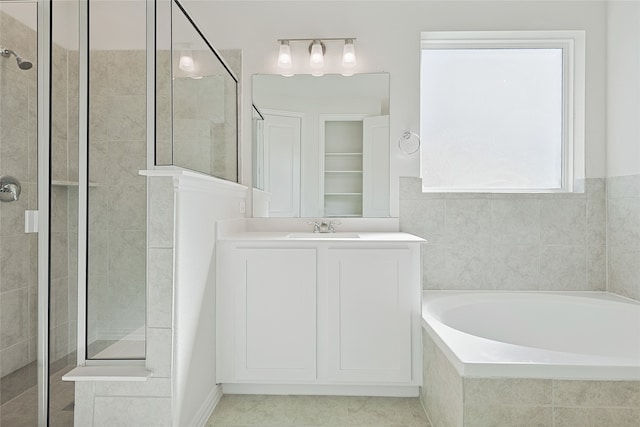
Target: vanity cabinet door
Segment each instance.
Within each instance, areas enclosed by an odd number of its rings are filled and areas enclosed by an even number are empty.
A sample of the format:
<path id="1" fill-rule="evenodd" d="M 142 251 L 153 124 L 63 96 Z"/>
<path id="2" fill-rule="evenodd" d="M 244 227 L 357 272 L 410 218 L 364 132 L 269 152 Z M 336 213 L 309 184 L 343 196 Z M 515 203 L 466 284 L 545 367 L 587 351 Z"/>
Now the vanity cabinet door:
<path id="1" fill-rule="evenodd" d="M 328 254 L 326 323 L 327 356 L 326 369 L 327 380 L 341 382 L 376 383 L 409 383 L 412 378 L 412 316 L 411 255 L 409 249 L 330 249 Z"/>
<path id="2" fill-rule="evenodd" d="M 307 381 L 316 379 L 316 249 L 264 249 L 238 249 L 235 267 L 236 275 L 235 304 L 235 367 L 236 379 L 242 381 Z"/>

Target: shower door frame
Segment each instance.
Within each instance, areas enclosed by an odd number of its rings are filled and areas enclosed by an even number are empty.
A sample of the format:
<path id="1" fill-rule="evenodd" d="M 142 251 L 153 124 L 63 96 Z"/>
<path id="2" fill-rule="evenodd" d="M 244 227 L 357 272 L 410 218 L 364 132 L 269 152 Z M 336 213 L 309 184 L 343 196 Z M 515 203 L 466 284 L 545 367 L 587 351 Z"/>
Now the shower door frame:
<path id="1" fill-rule="evenodd" d="M 37 353 L 38 420 L 38 427 L 44 427 L 48 426 L 49 406 L 49 330 L 50 236 L 50 226 L 51 158 L 50 153 L 51 115 L 51 54 L 52 48 L 51 39 L 51 4 L 52 0 L 37 0 L 37 59 L 38 63 L 37 78 L 37 152 L 38 174 L 37 178 L 38 222 L 38 291 L 37 316 L 38 320 Z"/>
<path id="2" fill-rule="evenodd" d="M 38 291 L 37 306 L 38 326 L 37 349 L 38 427 L 47 427 L 49 423 L 49 370 L 50 357 L 49 353 L 51 242 L 51 159 L 52 95 L 51 91 L 53 38 L 53 14 L 54 0 L 25 0 L 34 2 L 37 6 L 37 150 L 38 174 L 37 178 L 38 222 Z M 89 178 L 88 163 L 89 119 L 89 45 L 90 5 L 88 0 L 76 0 L 78 5 L 78 147 L 78 168 L 77 289 L 78 295 L 76 361 L 77 366 L 123 365 L 144 365 L 146 360 L 87 360 L 86 355 L 87 269 L 88 235 L 88 192 Z M 148 97 L 155 98 L 155 78 L 150 73 L 154 71 L 155 51 L 148 48 L 154 45 L 154 38 L 148 36 L 155 34 L 155 21 L 155 0 L 146 0 L 147 10 L 147 52 L 153 52 L 147 59 L 147 77 Z M 154 123 L 155 117 L 152 110 L 147 112 L 147 122 Z M 153 147 L 148 145 L 147 162 L 152 162 Z M 147 125 L 147 135 L 154 135 L 154 126 Z"/>

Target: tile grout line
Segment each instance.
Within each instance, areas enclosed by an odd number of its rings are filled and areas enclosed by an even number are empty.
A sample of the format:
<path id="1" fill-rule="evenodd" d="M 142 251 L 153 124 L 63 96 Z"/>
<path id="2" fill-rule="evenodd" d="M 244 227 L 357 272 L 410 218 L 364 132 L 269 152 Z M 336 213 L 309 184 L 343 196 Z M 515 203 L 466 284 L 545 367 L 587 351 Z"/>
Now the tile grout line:
<path id="1" fill-rule="evenodd" d="M 556 423 L 556 412 L 555 408 L 556 402 L 556 381 L 557 380 L 553 379 L 551 380 L 552 394 L 551 404 L 552 412 L 552 427 L 555 427 Z"/>

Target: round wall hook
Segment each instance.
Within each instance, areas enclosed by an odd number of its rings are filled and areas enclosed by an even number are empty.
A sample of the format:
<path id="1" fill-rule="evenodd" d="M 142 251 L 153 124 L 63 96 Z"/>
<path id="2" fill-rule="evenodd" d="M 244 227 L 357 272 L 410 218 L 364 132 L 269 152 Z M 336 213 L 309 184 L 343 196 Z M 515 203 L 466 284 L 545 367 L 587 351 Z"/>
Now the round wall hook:
<path id="1" fill-rule="evenodd" d="M 411 155 L 416 153 L 420 148 L 421 143 L 419 135 L 413 132 L 409 131 L 405 131 L 402 135 L 398 141 L 398 146 L 401 152 L 407 155 Z"/>

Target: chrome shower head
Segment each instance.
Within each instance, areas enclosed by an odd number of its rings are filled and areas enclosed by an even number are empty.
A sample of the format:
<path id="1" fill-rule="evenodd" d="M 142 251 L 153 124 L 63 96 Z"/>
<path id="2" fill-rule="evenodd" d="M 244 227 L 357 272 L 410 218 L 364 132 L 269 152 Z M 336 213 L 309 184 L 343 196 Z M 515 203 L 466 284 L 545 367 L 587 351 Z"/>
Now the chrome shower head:
<path id="1" fill-rule="evenodd" d="M 16 57 L 16 60 L 19 68 L 23 70 L 28 70 L 32 68 L 33 64 L 20 56 L 15 52 L 13 50 L 7 49 L 0 47 L 0 56 L 7 58 L 13 55 Z"/>
<path id="2" fill-rule="evenodd" d="M 31 62 L 24 60 L 25 59 L 21 57 L 16 54 L 16 60 L 19 68 L 23 70 L 27 70 L 31 69 L 33 65 Z"/>

